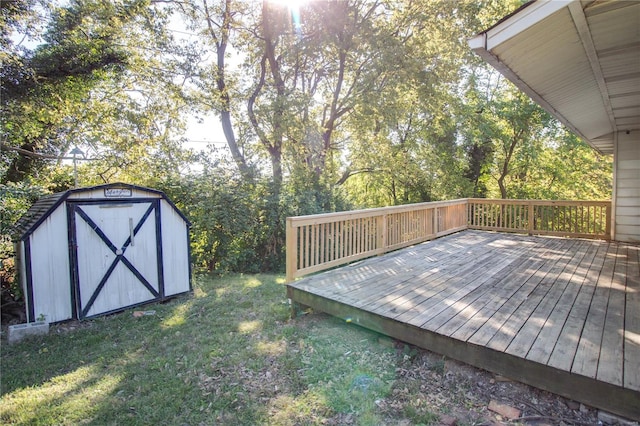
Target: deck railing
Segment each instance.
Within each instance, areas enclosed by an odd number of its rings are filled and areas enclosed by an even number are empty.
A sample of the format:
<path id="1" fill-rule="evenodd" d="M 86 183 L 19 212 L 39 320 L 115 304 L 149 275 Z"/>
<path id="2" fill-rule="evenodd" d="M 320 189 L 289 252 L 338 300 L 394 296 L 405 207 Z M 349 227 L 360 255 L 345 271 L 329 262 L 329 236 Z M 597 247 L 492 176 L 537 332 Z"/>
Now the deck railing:
<path id="1" fill-rule="evenodd" d="M 381 208 L 313 215 L 287 218 L 286 231 L 286 273 L 288 283 L 298 277 L 398 249 L 469 228 L 495 231 L 607 239 L 610 234 L 611 201 L 546 201 L 524 200 L 460 199 L 450 201 L 423 203 Z"/>
<path id="2" fill-rule="evenodd" d="M 611 201 L 558 201 L 524 200 L 480 199 L 469 199 L 467 207 L 468 224 L 470 229 L 486 230 L 504 232 L 522 232 L 530 234 L 551 235 L 579 238 L 595 238 L 608 239 L 610 235 L 611 211 Z"/>
<path id="3" fill-rule="evenodd" d="M 288 281 L 307 274 L 327 269 L 368 257 L 381 254 L 461 230 L 467 228 L 467 199 L 449 201 L 414 204 L 399 206 L 286 218 L 286 263 Z"/>

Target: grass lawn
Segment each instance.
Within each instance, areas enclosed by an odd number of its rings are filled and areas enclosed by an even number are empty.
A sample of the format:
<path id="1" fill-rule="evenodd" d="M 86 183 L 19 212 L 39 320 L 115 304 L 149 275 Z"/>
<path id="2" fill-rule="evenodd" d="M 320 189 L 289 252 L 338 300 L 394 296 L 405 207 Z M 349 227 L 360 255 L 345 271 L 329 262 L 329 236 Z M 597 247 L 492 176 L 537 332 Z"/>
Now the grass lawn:
<path id="1" fill-rule="evenodd" d="M 157 311 L 153 316 L 134 317 L 131 310 L 104 318 L 53 326 L 49 336 L 31 338 L 11 346 L 2 341 L 0 419 L 1 424 L 89 424 L 106 425 L 139 424 L 151 425 L 246 424 L 308 425 L 317 424 L 356 424 L 371 425 L 388 423 L 390 416 L 399 415 L 412 424 L 436 422 L 439 416 L 412 404 L 408 409 L 390 410 L 381 403 L 392 392 L 399 368 L 409 355 L 377 334 L 324 315 L 306 315 L 291 321 L 283 277 L 274 275 L 229 275 L 215 278 L 202 276 L 194 280 L 195 293 L 166 303 L 143 307 Z M 434 365 L 434 375 L 443 367 Z"/>

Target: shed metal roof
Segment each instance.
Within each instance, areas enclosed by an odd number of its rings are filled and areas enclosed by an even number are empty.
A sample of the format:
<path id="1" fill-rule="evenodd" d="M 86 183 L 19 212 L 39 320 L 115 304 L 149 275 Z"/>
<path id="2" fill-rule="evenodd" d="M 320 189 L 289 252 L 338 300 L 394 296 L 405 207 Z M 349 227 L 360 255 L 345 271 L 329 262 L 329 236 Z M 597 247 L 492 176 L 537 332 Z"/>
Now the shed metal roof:
<path id="1" fill-rule="evenodd" d="M 533 99 L 601 153 L 613 154 L 615 131 L 640 130 L 640 2 L 612 0 L 555 1 L 537 0 L 526 5 L 469 41 L 470 47 Z"/>
<path id="2" fill-rule="evenodd" d="M 128 188 L 151 192 L 161 195 L 176 210 L 189 226 L 192 224 L 166 196 L 162 191 L 144 187 L 123 183 L 112 183 L 109 184 L 72 189 L 43 197 L 36 201 L 29 209 L 16 223 L 13 228 L 12 233 L 14 238 L 22 240 L 36 228 L 52 212 L 72 194 L 110 188 Z"/>

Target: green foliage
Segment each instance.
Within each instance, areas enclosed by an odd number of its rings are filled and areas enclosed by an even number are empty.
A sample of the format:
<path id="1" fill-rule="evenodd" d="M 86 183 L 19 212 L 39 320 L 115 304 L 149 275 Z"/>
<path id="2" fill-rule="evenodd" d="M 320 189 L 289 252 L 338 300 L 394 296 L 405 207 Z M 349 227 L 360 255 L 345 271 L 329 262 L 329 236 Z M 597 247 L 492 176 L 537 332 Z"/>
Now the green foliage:
<path id="1" fill-rule="evenodd" d="M 139 6 L 134 3 L 120 7 L 90 0 L 75 0 L 64 6 L 46 4 L 47 8 L 41 8 L 43 14 L 48 14 L 46 27 L 41 36 L 41 43 L 31 51 L 23 48 L 15 48 L 7 41 L 7 60 L 2 64 L 2 128 L 3 144 L 39 154 L 46 154 L 54 157 L 64 153 L 68 147 L 68 139 L 75 129 L 77 118 L 82 116 L 87 97 L 95 84 L 118 73 L 122 72 L 127 63 L 127 53 L 116 41 L 116 37 L 122 29 L 123 24 Z M 0 172 L 2 182 L 18 182 L 33 176 L 47 164 L 46 158 L 8 153 L 2 151 L 3 166 Z M 8 22 L 13 28 L 19 29 L 23 16 Z M 31 34 L 36 39 L 39 34 Z"/>
<path id="2" fill-rule="evenodd" d="M 529 161 L 521 163 L 517 163 L 512 184 L 518 198 L 546 199 L 553 200 L 565 199 L 572 200 L 607 200 L 612 198 L 611 190 L 613 183 L 612 158 L 599 154 L 576 136 L 566 129 L 562 128 L 558 130 L 554 139 L 543 144 Z"/>
<path id="3" fill-rule="evenodd" d="M 37 199 L 47 192 L 43 187 L 24 182 L 18 183 L 0 184 L 0 270 L 1 300 L 3 305 L 15 301 L 21 301 L 22 297 L 22 289 L 15 271 L 13 237 L 14 237 L 13 226 L 18 219 L 22 216 Z"/>
<path id="4" fill-rule="evenodd" d="M 3 235 L 10 235 L 12 228 L 15 223 L 29 208 L 35 201 L 48 192 L 44 187 L 25 182 L 19 183 L 0 184 L 0 229 Z"/>
<path id="5" fill-rule="evenodd" d="M 271 251 L 267 240 L 269 232 L 267 225 L 269 212 L 267 208 L 269 200 L 263 184 L 246 184 L 229 170 L 217 169 L 205 170 L 201 175 L 191 175 L 181 179 L 156 181 L 154 186 L 162 190 L 169 196 L 191 221 L 192 257 L 196 269 L 211 271 L 224 271 L 255 272 L 279 269 L 282 255 Z"/>
<path id="6" fill-rule="evenodd" d="M 466 80 L 465 104 L 461 106 L 459 112 L 462 125 L 460 135 L 464 144 L 467 158 L 465 176 L 473 183 L 475 196 L 494 198 L 539 199 L 611 199 L 612 176 L 610 159 L 601 156 L 572 134 L 515 87 L 485 65 L 476 67 Z"/>
<path id="7" fill-rule="evenodd" d="M 388 62 L 395 65 L 385 67 L 385 84 L 368 91 L 362 103 L 357 104 L 352 121 L 348 123 L 351 135 L 344 181 L 346 192 L 362 206 L 377 206 L 455 198 L 468 195 L 469 182 L 462 176 L 465 165 L 463 151 L 458 143 L 454 110 L 460 102 L 451 84 L 460 78 L 468 50 L 464 41 L 473 33 L 478 11 L 477 5 L 446 2 L 431 2 L 423 5 L 401 3 L 395 7 L 389 25 L 391 36 L 386 38 L 384 65 Z"/>
<path id="8" fill-rule="evenodd" d="M 43 2 L 40 8 L 43 30 L 39 32 L 32 31 L 31 38 L 39 44 L 31 50 L 15 46 L 8 40 L 2 71 L 2 133 L 4 146 L 0 158 L 0 181 L 16 182 L 31 178 L 46 178 L 46 165 L 52 164 L 74 146 L 79 146 L 92 160 L 92 168 L 84 180 L 88 182 L 108 182 L 123 172 L 148 169 L 160 157 L 165 166 L 168 159 L 178 163 L 185 159 L 178 135 L 184 131 L 184 113 L 189 109 L 182 83 L 175 77 L 190 72 L 190 46 L 181 47 L 179 54 L 183 59 L 178 61 L 166 29 L 169 19 L 167 12 L 153 7 L 145 0 L 110 2 L 91 0 L 76 0 L 63 4 Z M 13 29 L 23 32 L 30 15 L 11 14 L 15 19 L 9 21 Z M 18 149 L 35 153 L 31 155 L 18 154 Z"/>

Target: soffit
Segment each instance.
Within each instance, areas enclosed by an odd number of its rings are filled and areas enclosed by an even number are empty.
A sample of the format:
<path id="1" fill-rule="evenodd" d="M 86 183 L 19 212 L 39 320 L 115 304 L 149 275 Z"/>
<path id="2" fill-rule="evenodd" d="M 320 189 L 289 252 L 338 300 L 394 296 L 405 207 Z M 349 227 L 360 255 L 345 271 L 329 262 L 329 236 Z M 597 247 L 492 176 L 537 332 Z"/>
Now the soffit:
<path id="1" fill-rule="evenodd" d="M 640 130 L 640 1 L 613 1 L 536 2 L 528 5 L 470 41 L 472 48 L 536 101 L 599 151 L 605 153 L 613 153 L 615 131 Z"/>

